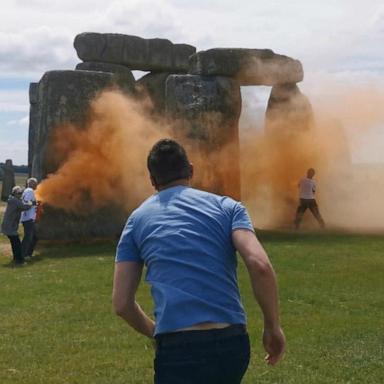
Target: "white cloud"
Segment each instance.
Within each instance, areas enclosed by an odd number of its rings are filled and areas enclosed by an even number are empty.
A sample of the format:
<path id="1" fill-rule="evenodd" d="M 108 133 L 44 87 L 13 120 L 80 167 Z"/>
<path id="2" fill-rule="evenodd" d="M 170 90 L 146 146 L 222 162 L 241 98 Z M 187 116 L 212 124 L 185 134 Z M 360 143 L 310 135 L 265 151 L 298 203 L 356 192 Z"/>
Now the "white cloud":
<path id="1" fill-rule="evenodd" d="M 378 8 L 374 15 L 372 19 L 372 28 L 379 33 L 384 33 L 384 5 L 380 5 L 382 6 Z"/>
<path id="2" fill-rule="evenodd" d="M 42 26 L 43 27 L 31 28 L 9 33 L 5 32 L 0 32 L 0 72 L 2 76 L 7 75 L 17 75 L 21 77 L 35 76 L 51 69 L 72 69 L 76 61 L 74 51 L 72 47 L 72 35 L 66 31 L 54 28 Z"/>
<path id="3" fill-rule="evenodd" d="M 25 138 L 18 140 L 0 140 L 0 151 L 1 157 L 0 161 L 3 162 L 7 159 L 12 159 L 14 165 L 18 165 L 27 164 L 27 146 L 25 143 Z"/>
<path id="4" fill-rule="evenodd" d="M 280 2 L 241 1 L 241 6 L 235 6 L 232 1 L 216 0 L 209 2 L 198 0 L 191 2 L 172 0 L 117 0 L 110 2 L 95 0 L 73 1 L 14 0 L 2 4 L 3 24 L 0 34 L 0 69 L 3 73 L 34 74 L 35 78 L 50 69 L 69 69 L 78 61 L 72 43 L 76 34 L 87 31 L 124 33 L 147 37 L 159 37 L 168 38 L 175 42 L 183 42 L 195 45 L 200 49 L 222 46 L 255 47 L 266 47 L 302 60 L 306 70 L 368 68 L 372 59 L 379 63 L 384 61 L 381 45 L 384 20 L 384 9 L 379 0 L 364 2 L 353 0 L 310 2 L 302 0 L 293 0 L 287 4 Z"/>
<path id="5" fill-rule="evenodd" d="M 102 9 L 99 9 L 91 14 L 86 21 L 86 26 L 90 31 L 103 32 L 112 32 L 138 36 L 146 38 L 152 38 L 156 37 L 163 38 L 167 38 L 175 42 L 180 43 L 185 42 L 185 35 L 183 23 L 176 10 L 173 6 L 169 5 L 167 1 L 159 0 L 155 2 L 150 0 L 136 0 L 126 1 L 118 0 L 111 2 Z"/>
<path id="6" fill-rule="evenodd" d="M 6 123 L 7 126 L 17 127 L 25 129 L 28 128 L 29 122 L 29 115 L 27 115 L 19 119 L 11 120 Z"/>
<path id="7" fill-rule="evenodd" d="M 28 91 L 12 90 L 0 90 L 0 112 L 25 112 L 29 110 Z"/>
<path id="8" fill-rule="evenodd" d="M 78 33 L 89 31 L 100 32 L 108 32 L 130 34 L 148 38 L 158 37 L 170 39 L 178 43 L 186 42 L 186 35 L 183 31 L 183 24 L 174 8 L 165 1 L 161 0 L 154 2 L 150 0 L 114 1 L 108 4 L 100 1 L 84 2 L 88 5 L 78 9 L 79 2 L 69 1 L 64 7 L 63 2 L 56 2 L 57 7 L 52 7 L 52 1 L 43 6 L 43 1 L 35 0 L 31 3 L 19 0 L 13 2 L 13 8 L 5 9 L 5 24 L 9 24 L 7 28 L 0 29 L 0 74 L 9 76 L 32 77 L 37 81 L 45 71 L 56 69 L 72 69 L 79 61 L 73 46 L 73 40 Z M 26 26 L 15 30 L 13 24 Z M 10 18 L 14 19 L 12 25 Z"/>

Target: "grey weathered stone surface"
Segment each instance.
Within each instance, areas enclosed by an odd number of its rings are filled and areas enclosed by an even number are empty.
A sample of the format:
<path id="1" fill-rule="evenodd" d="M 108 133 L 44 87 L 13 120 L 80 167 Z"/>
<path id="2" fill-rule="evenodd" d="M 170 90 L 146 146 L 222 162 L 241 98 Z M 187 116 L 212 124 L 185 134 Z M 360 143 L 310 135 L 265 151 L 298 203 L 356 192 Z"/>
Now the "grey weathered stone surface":
<path id="1" fill-rule="evenodd" d="M 167 114 L 171 119 L 176 137 L 186 144 L 187 149 L 191 154 L 196 167 L 194 178 L 198 187 L 217 193 L 229 195 L 236 198 L 240 198 L 239 153 L 238 130 L 238 121 L 241 109 L 241 97 L 239 84 L 235 80 L 225 77 L 206 77 L 191 75 L 170 75 L 167 80 L 166 87 L 166 108 Z"/>
<path id="2" fill-rule="evenodd" d="M 135 85 L 135 79 L 131 71 L 128 67 L 122 65 L 116 64 L 107 63 L 99 62 L 83 62 L 76 65 L 76 70 L 91 71 L 111 73 L 114 75 L 114 81 L 118 86 L 121 89 L 128 93 L 133 92 Z"/>
<path id="3" fill-rule="evenodd" d="M 142 97 L 149 96 L 153 106 L 152 112 L 159 115 L 163 115 L 165 111 L 165 103 L 166 81 L 170 73 L 164 73 L 150 73 L 137 80 L 136 84 L 136 88 L 138 95 Z"/>
<path id="4" fill-rule="evenodd" d="M 276 132 L 280 135 L 299 133 L 311 129 L 313 122 L 313 112 L 312 107 L 308 99 L 300 90 L 296 84 L 286 84 L 272 87 L 271 93 L 268 102 L 266 113 L 266 118 L 265 122 L 267 132 Z"/>
<path id="5" fill-rule="evenodd" d="M 38 221 L 36 225 L 39 239 L 54 240 L 78 240 L 96 238 L 107 238 L 116 237 L 121 233 L 128 214 L 119 206 L 113 204 L 109 204 L 102 208 L 95 209 L 88 214 L 80 215 L 59 209 L 46 205 L 43 206 L 43 213 Z"/>
<path id="6" fill-rule="evenodd" d="M 11 193 L 12 189 L 15 185 L 15 178 L 12 160 L 8 158 L 2 168 L 3 170 L 3 179 L 2 183 L 1 200 L 6 201 Z"/>
<path id="7" fill-rule="evenodd" d="M 93 99 L 98 92 L 105 88 L 113 85 L 113 75 L 109 73 L 82 71 L 54 71 L 46 72 L 39 83 L 38 90 L 40 105 L 40 114 L 39 127 L 35 134 L 35 138 L 33 147 L 37 150 L 33 152 L 32 161 L 32 175 L 40 180 L 44 178 L 50 173 L 56 170 L 62 159 L 47 158 L 47 146 L 53 129 L 64 123 L 75 123 L 80 125 L 86 121 L 90 100 Z"/>
<path id="8" fill-rule="evenodd" d="M 82 130 L 82 124 L 87 120 L 90 101 L 102 90 L 115 84 L 113 74 L 100 72 L 86 71 L 51 71 L 44 74 L 38 85 L 38 97 L 40 105 L 40 119 L 38 128 L 35 133 L 34 152 L 32 158 L 32 175 L 40 180 L 44 178 L 49 174 L 55 172 L 65 160 L 65 155 L 54 153 L 50 149 L 50 138 L 54 130 L 59 129 L 65 123 L 72 123 Z M 96 210 L 84 216 L 68 213 L 62 210 L 44 206 L 44 212 L 37 226 L 39 239 L 68 239 L 113 236 L 119 233 L 124 221 L 122 209 L 118 210 L 107 204 L 106 208 Z M 106 212 L 108 212 L 108 220 L 105 220 Z"/>
<path id="9" fill-rule="evenodd" d="M 265 147 L 269 157 L 270 166 L 274 171 L 264 179 L 265 186 L 268 188 L 271 200 L 276 202 L 274 217 L 275 225 L 285 227 L 292 225 L 292 215 L 297 205 L 297 186 L 296 182 L 309 167 L 316 167 L 316 156 L 317 152 L 316 143 L 312 141 L 311 135 L 307 135 L 313 127 L 314 121 L 312 108 L 306 96 L 301 92 L 296 84 L 287 84 L 272 87 L 268 102 L 265 121 Z M 296 180 L 292 184 L 292 177 L 295 173 Z M 297 171 L 301 169 L 301 174 Z"/>
<path id="10" fill-rule="evenodd" d="M 29 90 L 29 98 L 30 104 L 35 104 L 39 102 L 38 95 L 38 83 L 30 83 Z"/>
<path id="11" fill-rule="evenodd" d="M 127 77 L 131 83 L 135 82 L 135 79 L 130 69 L 123 65 L 109 63 L 97 62 L 82 62 L 77 64 L 75 69 L 77 70 L 96 71 L 105 72 L 123 75 Z"/>
<path id="12" fill-rule="evenodd" d="M 238 80 L 241 85 L 275 85 L 287 83 L 296 83 L 302 81 L 303 77 L 303 69 L 301 63 L 298 61 L 283 55 L 275 54 L 272 50 L 266 49 L 219 48 L 198 52 L 190 57 L 190 66 L 189 73 L 203 75 L 226 76 L 233 77 Z"/>
<path id="13" fill-rule="evenodd" d="M 76 36 L 74 42 L 74 46 L 77 52 L 79 58 L 86 62 L 91 61 L 111 63 L 125 65 L 131 69 L 147 71 L 158 71 L 187 72 L 189 56 L 196 52 L 196 48 L 186 44 L 174 44 L 170 41 L 166 39 L 145 39 L 135 36 L 107 33 L 83 33 Z"/>
<path id="14" fill-rule="evenodd" d="M 28 163 L 29 173 L 31 177 L 32 164 L 33 154 L 36 152 L 34 147 L 35 143 L 35 136 L 39 126 L 40 118 L 40 108 L 38 92 L 38 83 L 30 83 L 29 92 L 30 109 L 29 118 L 29 126 L 28 149 Z"/>

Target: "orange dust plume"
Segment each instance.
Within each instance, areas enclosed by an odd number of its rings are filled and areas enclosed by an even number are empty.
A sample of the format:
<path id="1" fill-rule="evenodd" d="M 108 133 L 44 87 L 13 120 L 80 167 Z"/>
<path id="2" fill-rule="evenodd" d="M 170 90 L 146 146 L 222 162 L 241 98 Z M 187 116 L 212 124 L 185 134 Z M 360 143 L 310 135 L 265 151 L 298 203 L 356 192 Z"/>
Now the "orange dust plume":
<path id="1" fill-rule="evenodd" d="M 169 136 L 167 127 L 150 119 L 144 111 L 147 107 L 143 101 L 139 103 L 117 91 L 108 90 L 100 94 L 91 104 L 89 118 L 85 126 L 64 125 L 55 128 L 48 159 L 59 164 L 58 170 L 40 183 L 37 190 L 38 199 L 53 206 L 78 213 L 84 213 L 109 204 L 113 202 L 129 211 L 148 196 L 153 190 L 150 184 L 146 168 L 146 158 L 149 151 L 154 142 L 165 136 Z"/>
<path id="2" fill-rule="evenodd" d="M 328 88 L 321 98 L 313 103 L 313 119 L 303 128 L 303 124 L 294 116 L 286 116 L 284 109 L 276 112 L 283 117 L 283 121 L 275 120 L 277 127 L 271 126 L 267 115 L 264 130 L 257 127 L 241 132 L 241 149 L 242 197 L 251 211 L 255 226 L 263 228 L 292 228 L 298 200 L 298 180 L 305 176 L 308 168 L 313 167 L 316 171 L 315 179 L 318 185 L 316 199 L 328 228 L 368 231 L 382 231 L 384 227 L 384 205 L 381 201 L 384 191 L 384 163 L 358 163 L 355 159 L 360 143 L 378 127 L 384 128 L 384 93 L 375 87 L 355 88 L 341 89 Z M 311 228 L 318 225 L 307 211 L 303 225 Z M 296 105 L 291 110 L 294 114 L 299 111 Z M 253 122 L 246 118 L 246 123 L 251 126 Z M 378 136 L 377 140 L 383 141 L 384 136 Z"/>

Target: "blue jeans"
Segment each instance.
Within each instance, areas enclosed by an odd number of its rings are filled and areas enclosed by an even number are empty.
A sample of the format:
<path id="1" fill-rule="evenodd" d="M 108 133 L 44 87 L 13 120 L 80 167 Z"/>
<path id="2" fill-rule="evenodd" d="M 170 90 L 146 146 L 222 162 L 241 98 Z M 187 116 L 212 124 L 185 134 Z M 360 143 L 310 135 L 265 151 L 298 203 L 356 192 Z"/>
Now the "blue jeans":
<path id="1" fill-rule="evenodd" d="M 33 220 L 27 220 L 29 221 L 22 222 L 24 229 L 24 236 L 21 243 L 23 257 L 32 256 L 37 240 L 35 228 L 35 224 Z"/>
<path id="2" fill-rule="evenodd" d="M 166 334 L 156 335 L 156 355 L 154 363 L 155 375 L 154 384 L 239 384 L 247 369 L 250 357 L 250 349 L 249 338 L 244 326 L 240 325 L 234 325 L 227 328 L 210 330 L 194 331 L 186 331 Z"/>

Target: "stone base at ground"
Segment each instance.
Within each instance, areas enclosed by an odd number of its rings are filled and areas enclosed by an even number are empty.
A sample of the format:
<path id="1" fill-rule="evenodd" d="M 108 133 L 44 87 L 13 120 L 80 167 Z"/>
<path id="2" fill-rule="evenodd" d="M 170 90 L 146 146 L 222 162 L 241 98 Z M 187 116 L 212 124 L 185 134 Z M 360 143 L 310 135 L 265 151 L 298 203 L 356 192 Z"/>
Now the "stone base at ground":
<path id="1" fill-rule="evenodd" d="M 79 240 L 93 238 L 116 238 L 120 235 L 128 215 L 121 207 L 111 204 L 105 207 L 97 209 L 88 214 L 81 215 L 68 212 L 48 206 L 43 206 L 43 213 L 38 221 L 36 226 L 39 239 L 50 240 Z"/>

